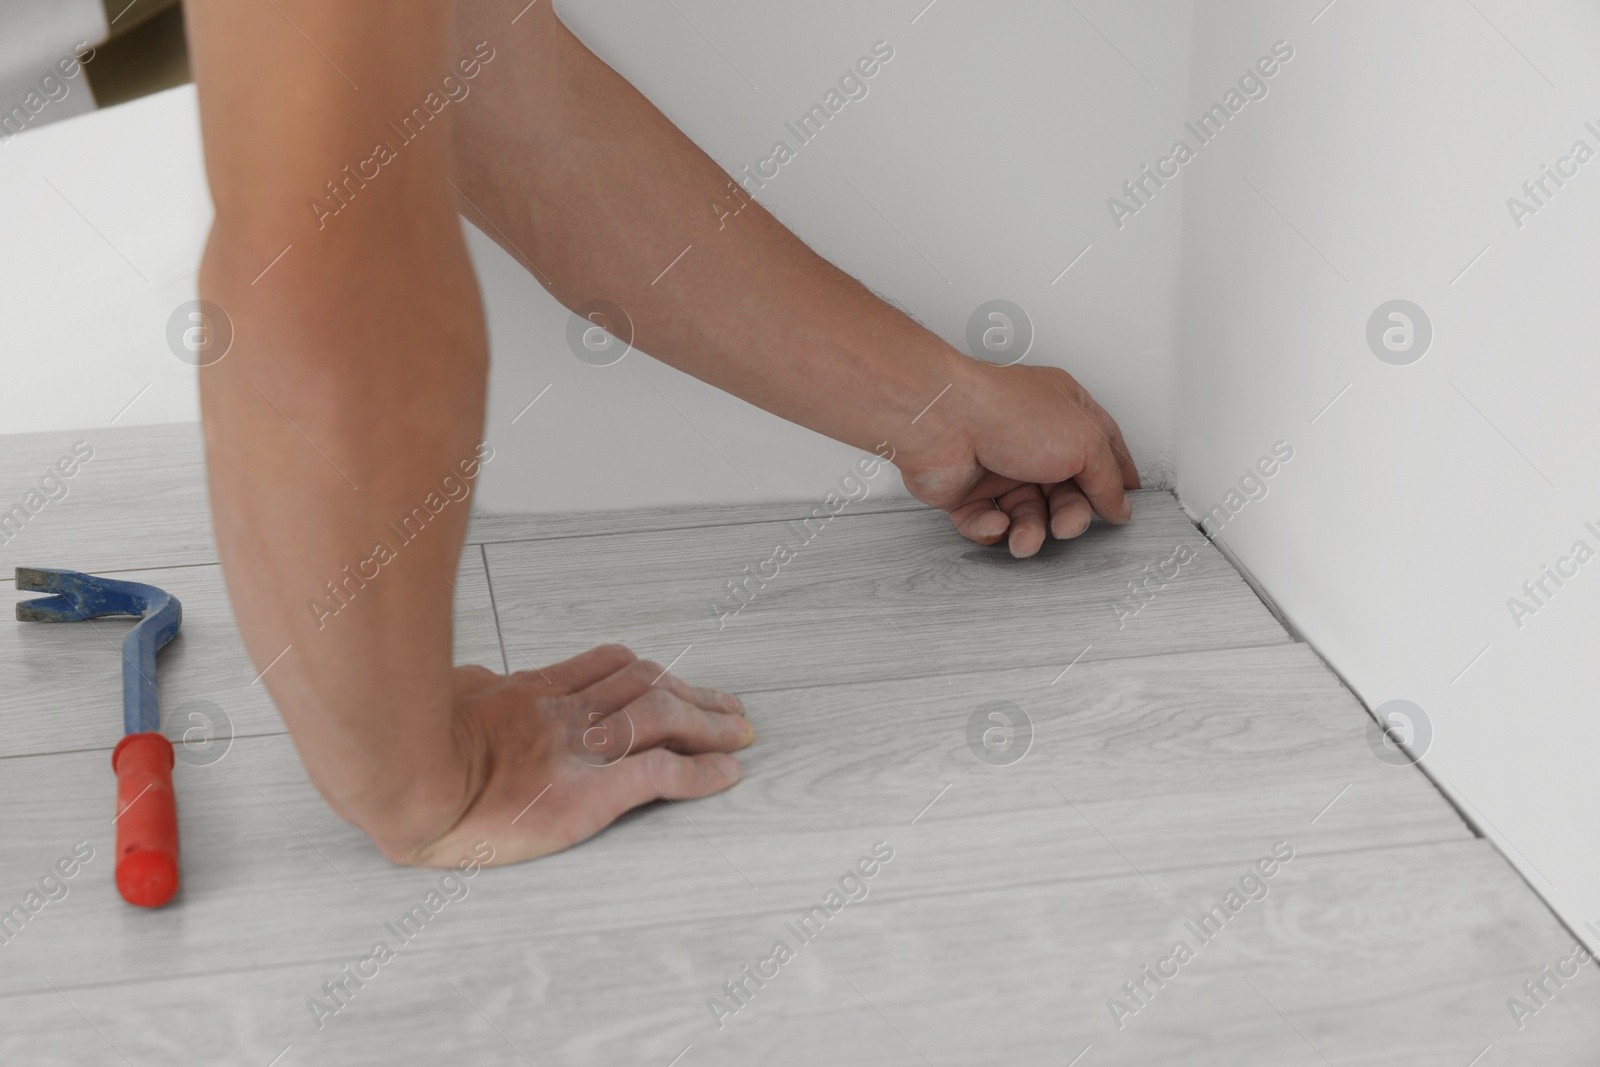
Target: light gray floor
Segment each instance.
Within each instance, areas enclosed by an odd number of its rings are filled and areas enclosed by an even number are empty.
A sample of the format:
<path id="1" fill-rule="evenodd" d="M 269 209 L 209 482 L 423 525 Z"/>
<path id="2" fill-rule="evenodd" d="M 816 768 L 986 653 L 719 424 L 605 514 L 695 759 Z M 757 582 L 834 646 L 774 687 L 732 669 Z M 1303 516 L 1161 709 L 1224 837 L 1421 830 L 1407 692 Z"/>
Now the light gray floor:
<path id="1" fill-rule="evenodd" d="M 215 564 L 193 427 L 94 432 L 95 459 L 0 552 L 0 563 L 124 572 L 170 589 L 185 602 L 184 631 L 160 662 L 167 733 L 193 742 L 177 772 L 185 887 L 171 906 L 153 913 L 123 905 L 111 884 L 112 747 L 120 731 L 118 640 L 126 623 L 51 628 L 0 622 L 0 909 L 8 908 L 81 840 L 96 856 L 0 950 L 0 1064 L 676 1064 L 1394 1064 L 1451 1067 L 1596 1063 L 1600 996 L 1593 963 L 1539 1002 L 1521 985 L 1572 952 L 1573 937 L 1415 769 L 1382 763 L 1369 747 L 1369 716 L 1305 645 L 1296 643 L 1163 493 L 1139 493 L 1135 519 L 1019 562 L 959 540 L 942 517 L 897 501 L 849 507 L 721 630 L 709 606 L 811 506 L 476 520 L 459 577 L 457 659 L 521 669 L 617 639 L 697 682 L 739 690 L 759 731 L 739 788 L 707 801 L 651 806 L 564 855 L 479 875 L 406 946 L 384 927 L 424 899 L 439 873 L 394 868 L 321 805 L 238 641 Z M 1032 723 L 1031 748 L 1011 765 L 983 763 L 968 744 L 972 712 L 1004 700 Z M 79 434 L 0 438 L 0 495 L 19 496 Z M 788 929 L 880 841 L 894 856 L 807 943 Z M 382 938 L 399 951 L 319 1030 L 306 1002 Z M 1274 848 L 1294 855 L 1204 944 L 1189 927 Z M 708 1003 L 781 938 L 795 955 L 717 1027 Z M 1120 629 L 1112 602 L 1180 544 L 1197 557 Z M 1122 990 L 1183 940 L 1193 956 L 1141 1003 Z M 1541 1009 L 1519 1028 L 1506 1003 L 1514 995 Z M 1110 997 L 1139 1010 L 1113 1022 Z"/>

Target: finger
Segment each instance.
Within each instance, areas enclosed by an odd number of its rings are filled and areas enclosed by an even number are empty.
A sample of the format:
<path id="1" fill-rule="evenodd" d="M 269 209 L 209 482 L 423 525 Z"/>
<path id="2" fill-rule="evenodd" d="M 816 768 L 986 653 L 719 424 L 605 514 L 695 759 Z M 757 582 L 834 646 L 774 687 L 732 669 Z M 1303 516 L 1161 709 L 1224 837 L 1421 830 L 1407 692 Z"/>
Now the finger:
<path id="1" fill-rule="evenodd" d="M 623 645 L 613 643 L 601 645 L 557 664 L 540 669 L 515 672 L 515 676 L 525 679 L 537 679 L 565 692 L 572 692 L 586 688 L 618 671 L 637 659 L 634 653 Z"/>
<path id="2" fill-rule="evenodd" d="M 1018 487 L 998 499 L 995 503 L 1010 516 L 1010 528 L 1008 546 L 1013 557 L 1018 558 L 1030 557 L 1038 552 L 1046 537 L 1046 508 L 1043 493 L 1038 485 L 1030 483 Z"/>
<path id="3" fill-rule="evenodd" d="M 993 500 L 985 498 L 961 506 L 950 511 L 950 517 L 957 530 L 964 536 L 980 544 L 992 545 L 1004 536 L 1011 523 L 1010 517 L 996 506 Z"/>
<path id="4" fill-rule="evenodd" d="M 675 674 L 667 673 L 658 668 L 652 676 L 651 687 L 665 690 L 692 705 L 705 710 L 726 714 L 743 715 L 745 710 L 741 700 L 733 693 L 710 687 L 692 686 Z"/>
<path id="5" fill-rule="evenodd" d="M 1090 430 L 1084 435 L 1091 439 L 1084 442 L 1084 464 L 1073 479 L 1092 505 L 1095 512 L 1110 521 L 1119 523 L 1126 522 L 1131 516 L 1131 503 L 1127 500 L 1123 486 L 1123 475 L 1108 441 Z"/>
<path id="6" fill-rule="evenodd" d="M 1111 441 L 1123 478 L 1124 489 L 1133 490 L 1141 488 L 1141 480 L 1119 426 L 1106 415 L 1111 427 Z"/>
<path id="7" fill-rule="evenodd" d="M 1085 392 L 1084 397 L 1088 404 L 1095 421 L 1111 448 L 1121 473 L 1124 489 L 1136 489 L 1140 487 L 1140 481 L 1138 473 L 1119 426 L 1106 410 Z"/>
<path id="8" fill-rule="evenodd" d="M 654 801 L 696 799 L 727 789 L 741 780 L 742 772 L 735 757 L 715 752 L 684 756 L 659 746 L 634 753 L 614 763 L 583 770 L 582 790 L 563 814 L 559 848 L 587 838 L 605 828 L 629 810 Z M 542 842 L 535 856 L 553 850 Z"/>
<path id="9" fill-rule="evenodd" d="M 631 755 L 605 771 L 603 786 L 614 812 L 611 819 L 639 805 L 662 799 L 676 800 L 700 798 L 729 788 L 741 779 L 743 773 L 734 757 L 721 753 L 682 755 L 663 748 L 653 748 Z"/>
<path id="10" fill-rule="evenodd" d="M 726 714 L 743 715 L 743 704 L 735 695 L 716 689 L 690 686 L 680 678 L 667 672 L 655 661 L 636 659 L 611 674 L 584 687 L 581 694 L 585 700 L 601 704 L 612 710 L 623 707 L 655 688 L 662 689 L 697 707 Z"/>
<path id="11" fill-rule="evenodd" d="M 645 694 L 584 732 L 581 743 L 586 761 L 593 762 L 592 756 L 609 763 L 622 759 L 630 753 L 663 746 L 678 753 L 731 752 L 746 747 L 755 739 L 751 724 L 743 717 L 702 709 L 663 689 L 652 689 Z"/>
<path id="12" fill-rule="evenodd" d="M 1068 376 L 1068 388 L 1064 389 L 1059 385 L 1054 385 L 1055 389 L 1095 426 L 1111 450 L 1124 487 L 1128 489 L 1138 488 L 1140 484 L 1138 473 L 1119 426 L 1106 410 L 1098 403 L 1080 383 Z"/>
<path id="13" fill-rule="evenodd" d="M 1060 539 L 1069 539 L 1079 536 L 1089 527 L 1094 509 L 1075 482 L 1067 481 L 1052 487 L 1049 492 L 1050 530 L 1053 536 Z"/>

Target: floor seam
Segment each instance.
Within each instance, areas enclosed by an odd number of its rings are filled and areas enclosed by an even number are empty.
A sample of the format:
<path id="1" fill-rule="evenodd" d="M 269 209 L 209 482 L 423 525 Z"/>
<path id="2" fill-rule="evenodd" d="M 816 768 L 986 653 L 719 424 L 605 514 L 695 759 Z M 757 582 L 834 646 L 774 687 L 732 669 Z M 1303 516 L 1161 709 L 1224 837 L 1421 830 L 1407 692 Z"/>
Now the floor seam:
<path id="1" fill-rule="evenodd" d="M 469 529 L 468 544 L 494 545 L 532 543 L 588 537 L 633 535 L 638 534 L 675 532 L 686 530 L 761 525 L 776 523 L 800 521 L 809 516 L 797 514 L 754 519 L 701 522 L 689 522 L 682 525 L 674 525 L 595 530 L 530 537 L 523 536 L 489 537 L 481 541 L 473 539 Z M 840 513 L 834 518 L 864 519 L 882 515 L 911 513 L 931 509 L 926 505 L 913 502 L 904 507 L 883 508 L 872 511 L 848 514 Z M 592 514 L 616 514 L 625 516 L 627 512 L 615 513 L 597 513 Z M 572 518 L 570 513 L 562 518 Z"/>
<path id="2" fill-rule="evenodd" d="M 607 536 L 678 531 L 682 530 L 771 524 L 801 520 L 809 516 L 797 512 L 791 515 L 780 515 L 762 518 L 686 522 L 680 525 L 653 526 L 610 530 L 593 530 L 534 537 L 496 537 L 491 535 L 482 540 L 475 539 L 469 527 L 467 539 L 469 544 L 496 545 L 570 539 L 593 536 Z M 882 515 L 939 511 L 933 507 L 912 499 L 899 504 L 886 504 L 869 511 L 839 512 L 832 517 L 860 520 Z M 623 512 L 562 513 L 547 518 L 568 520 L 607 515 L 625 517 L 630 513 Z M 1156 496 L 1176 497 L 1171 490 L 1153 489 L 1139 491 Z M 773 505 L 731 505 L 729 510 L 769 506 Z M 517 521 L 517 515 L 498 516 L 509 521 Z M 521 517 L 535 520 L 546 517 L 534 515 Z M 1184 522 L 1188 521 L 1179 508 L 1179 516 Z"/>
<path id="3" fill-rule="evenodd" d="M 1275 642 L 1225 646 L 1156 653 L 1140 653 L 1124 656 L 1109 656 L 1086 661 L 1084 666 L 1192 656 L 1201 656 L 1224 652 L 1290 648 L 1297 647 L 1297 642 L 1284 640 Z M 735 690 L 738 695 L 747 696 L 884 683 L 900 683 L 937 679 L 933 673 L 901 676 L 885 676 L 851 682 L 823 682 L 792 686 L 781 686 Z M 72 749 L 0 754 L 0 761 L 103 752 L 110 752 L 114 747 L 114 741 L 103 745 Z M 960 677 L 1016 671 L 1038 670 L 1042 671 L 1054 669 L 1055 662 L 1001 667 L 992 667 L 947 671 L 950 676 Z M 253 733 L 235 733 L 235 739 L 249 739 L 288 736 L 287 728 Z M 500 625 L 496 608 L 494 622 L 498 632 Z M 503 660 L 506 654 L 502 637 L 501 646 Z M 1351 692 L 1351 697 L 1359 704 L 1359 699 Z M 1348 689 L 1339 678 L 1341 688 Z M 1319 664 L 1326 664 L 1318 657 Z M 491 605 L 493 600 L 491 583 Z"/>
<path id="4" fill-rule="evenodd" d="M 505 641 L 493 587 L 493 580 L 487 556 L 486 544 L 478 545 L 491 605 L 491 614 L 502 659 L 502 671 L 506 674 L 510 674 L 509 661 L 506 651 Z"/>
<path id="5" fill-rule="evenodd" d="M 1253 591 L 1257 598 L 1279 623 L 1294 643 L 1302 645 L 1308 649 L 1361 709 L 1374 727 L 1383 728 L 1376 715 L 1341 672 L 1294 626 L 1285 613 L 1255 580 L 1220 539 L 1206 533 L 1203 526 L 1197 523 L 1196 528 L 1218 551 Z M 1487 839 L 1485 835 L 1465 810 L 1449 794 L 1424 764 L 1420 756 L 1409 765 L 1423 776 L 1458 817 L 1476 839 Z M 1541 893 L 1539 898 L 1549 907 Z"/>

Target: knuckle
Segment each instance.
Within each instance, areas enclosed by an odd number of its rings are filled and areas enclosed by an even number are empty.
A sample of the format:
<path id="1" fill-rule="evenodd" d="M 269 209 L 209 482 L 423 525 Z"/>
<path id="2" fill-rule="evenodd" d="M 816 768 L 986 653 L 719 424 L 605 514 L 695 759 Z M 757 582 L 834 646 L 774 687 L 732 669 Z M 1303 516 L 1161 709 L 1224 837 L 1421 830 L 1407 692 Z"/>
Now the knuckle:
<path id="1" fill-rule="evenodd" d="M 697 759 L 689 761 L 689 766 L 685 776 L 687 780 L 686 785 L 695 792 L 703 794 L 711 791 L 716 783 L 716 777 L 713 771 L 706 761 Z"/>
<path id="2" fill-rule="evenodd" d="M 659 688 L 651 688 L 633 701 L 630 708 L 649 714 L 658 718 L 669 719 L 675 702 L 671 694 Z"/>
<path id="3" fill-rule="evenodd" d="M 669 695 L 662 702 L 664 720 L 671 731 L 679 735 L 685 735 L 696 730 L 703 722 L 705 717 L 709 714 L 677 697 Z"/>
<path id="4" fill-rule="evenodd" d="M 637 754 L 638 765 L 649 780 L 658 790 L 670 788 L 674 765 L 667 750 L 660 748 L 651 748 Z"/>
<path id="5" fill-rule="evenodd" d="M 724 787 L 728 784 L 724 772 L 710 760 L 694 760 L 695 776 L 699 791 L 703 793 L 710 793 Z"/>
<path id="6" fill-rule="evenodd" d="M 514 672 L 507 677 L 520 686 L 534 686 L 544 689 L 550 689 L 551 685 L 545 674 L 538 669 L 527 669 Z"/>
<path id="7" fill-rule="evenodd" d="M 685 739 L 694 732 L 695 723 L 693 714 L 687 708 L 680 704 L 674 704 L 664 709 L 661 716 L 665 731 L 671 737 L 679 739 Z"/>
<path id="8" fill-rule="evenodd" d="M 1087 451 L 1081 437 L 1074 435 L 1063 445 L 1061 457 L 1062 470 L 1067 472 L 1067 479 L 1075 479 L 1084 473 L 1087 465 Z"/>

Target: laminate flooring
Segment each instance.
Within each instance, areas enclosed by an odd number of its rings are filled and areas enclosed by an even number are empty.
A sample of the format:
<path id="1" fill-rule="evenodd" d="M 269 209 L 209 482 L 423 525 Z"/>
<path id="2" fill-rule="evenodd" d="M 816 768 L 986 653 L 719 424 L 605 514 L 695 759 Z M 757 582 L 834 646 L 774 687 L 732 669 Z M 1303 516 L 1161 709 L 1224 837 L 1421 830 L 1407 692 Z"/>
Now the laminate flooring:
<path id="1" fill-rule="evenodd" d="M 80 439 L 95 450 L 68 488 L 2 540 L 0 563 L 110 572 L 167 587 L 185 604 L 183 631 L 159 662 L 165 729 L 177 746 L 183 890 L 164 910 L 128 907 L 112 886 L 112 748 L 120 734 L 120 621 L 54 628 L 0 622 L 0 918 L 82 841 L 94 852 L 66 887 L 0 943 L 0 1064 L 647 1064 L 1073 1065 L 1195 1064 L 1591 1065 L 1600 1059 L 1600 982 L 1550 910 L 1414 767 L 1395 760 L 1364 709 L 1306 645 L 1296 642 L 1164 492 L 1139 492 L 1131 525 L 1101 526 L 1023 562 L 959 539 L 942 516 L 903 500 L 866 500 L 807 527 L 814 504 L 474 518 L 457 581 L 456 660 L 515 670 L 559 660 L 602 641 L 621 641 L 695 682 L 739 691 L 758 732 L 738 788 L 704 801 L 652 804 L 565 854 L 479 874 L 404 943 L 389 928 L 440 884 L 440 872 L 393 867 L 318 799 L 235 631 L 210 533 L 196 428 L 180 426 L 0 438 L 0 508 L 9 507 Z M 325 989 L 382 939 L 394 957 L 335 1001 Z"/>

